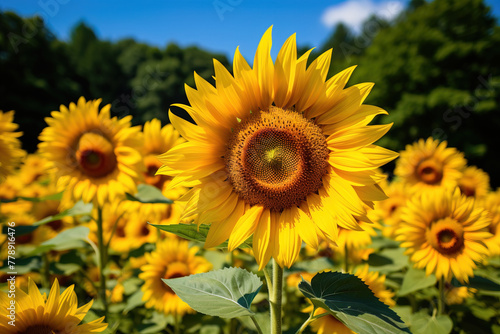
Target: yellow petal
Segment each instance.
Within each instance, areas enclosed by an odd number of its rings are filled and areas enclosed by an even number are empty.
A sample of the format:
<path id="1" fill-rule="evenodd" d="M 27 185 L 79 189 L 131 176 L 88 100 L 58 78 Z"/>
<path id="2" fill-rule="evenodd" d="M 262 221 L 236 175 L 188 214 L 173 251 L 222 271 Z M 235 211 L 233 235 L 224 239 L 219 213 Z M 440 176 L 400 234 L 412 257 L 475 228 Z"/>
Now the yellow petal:
<path id="1" fill-rule="evenodd" d="M 253 234 L 256 228 L 264 208 L 260 205 L 255 205 L 245 212 L 245 214 L 239 219 L 230 235 L 229 240 L 228 247 L 229 251 L 233 251 L 236 248 Z"/>

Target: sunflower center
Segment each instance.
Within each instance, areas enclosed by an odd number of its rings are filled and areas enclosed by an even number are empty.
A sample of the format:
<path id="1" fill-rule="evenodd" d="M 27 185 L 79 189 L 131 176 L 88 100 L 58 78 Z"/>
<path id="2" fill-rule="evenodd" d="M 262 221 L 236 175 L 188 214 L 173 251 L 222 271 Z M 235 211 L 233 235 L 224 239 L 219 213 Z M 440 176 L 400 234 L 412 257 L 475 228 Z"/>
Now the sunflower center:
<path id="1" fill-rule="evenodd" d="M 464 242 L 464 234 L 463 227 L 454 220 L 450 218 L 445 218 L 438 221 L 432 224 L 430 229 L 427 232 L 427 238 L 432 247 L 442 254 L 454 254 L 458 252 L 463 248 Z"/>
<path id="2" fill-rule="evenodd" d="M 178 262 L 173 262 L 168 265 L 165 271 L 164 277 L 163 278 L 167 279 L 171 279 L 183 277 L 190 275 L 190 271 L 189 268 L 186 263 Z M 165 284 L 164 285 L 164 289 L 165 287 L 168 292 L 174 293 L 172 289 Z"/>
<path id="3" fill-rule="evenodd" d="M 476 189 L 474 185 L 470 182 L 461 182 L 463 183 L 459 184 L 459 188 L 462 194 L 468 197 L 474 197 L 476 193 Z"/>
<path id="4" fill-rule="evenodd" d="M 253 114 L 239 124 L 235 129 L 230 139 L 225 157 L 226 168 L 231 182 L 236 192 L 248 203 L 252 205 L 262 205 L 266 208 L 278 211 L 300 204 L 310 194 L 317 191 L 322 185 L 322 178 L 327 172 L 328 149 L 325 138 L 320 128 L 297 112 L 274 107 L 270 107 L 269 111 L 262 111 Z"/>
<path id="5" fill-rule="evenodd" d="M 106 138 L 99 134 L 90 132 L 82 135 L 79 140 L 76 151 L 76 158 L 81 171 L 85 174 L 92 177 L 98 178 L 106 176 L 114 170 L 117 164 L 116 156 L 115 156 L 112 143 Z"/>
<path id="6" fill-rule="evenodd" d="M 24 331 L 19 334 L 57 334 L 60 332 L 50 328 L 49 326 L 43 325 L 34 325 L 29 327 Z"/>
<path id="7" fill-rule="evenodd" d="M 429 184 L 437 184 L 441 182 L 443 176 L 442 167 L 441 165 L 432 159 L 427 159 L 420 162 L 416 170 L 417 176 L 422 182 Z"/>
<path id="8" fill-rule="evenodd" d="M 161 162 L 158 160 L 154 154 L 150 154 L 144 158 L 144 162 L 146 167 L 146 171 L 144 174 L 144 179 L 147 184 L 154 186 L 161 190 L 162 190 L 165 182 L 171 179 L 168 175 L 156 175 L 156 173 L 161 166 Z"/>

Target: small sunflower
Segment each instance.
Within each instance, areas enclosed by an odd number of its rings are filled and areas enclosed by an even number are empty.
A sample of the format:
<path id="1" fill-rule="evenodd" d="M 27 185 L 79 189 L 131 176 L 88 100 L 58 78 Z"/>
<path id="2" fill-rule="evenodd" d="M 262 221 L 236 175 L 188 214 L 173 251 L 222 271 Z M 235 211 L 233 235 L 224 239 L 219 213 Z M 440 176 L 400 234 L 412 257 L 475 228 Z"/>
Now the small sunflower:
<path id="1" fill-rule="evenodd" d="M 466 299 L 473 298 L 474 294 L 478 291 L 476 289 L 463 286 L 461 287 L 455 287 L 450 285 L 446 287 L 445 296 L 446 305 L 453 305 L 462 304 Z"/>
<path id="2" fill-rule="evenodd" d="M 381 225 L 377 222 L 373 223 L 370 223 L 362 221 L 358 221 L 361 230 L 351 230 L 341 227 L 339 229 L 339 233 L 337 243 L 338 251 L 343 253 L 346 247 L 350 251 L 364 248 L 372 243 L 372 237 L 377 235 L 376 229 L 381 229 Z"/>
<path id="3" fill-rule="evenodd" d="M 397 161 L 394 173 L 402 179 L 402 181 L 419 189 L 433 189 L 440 187 L 454 188 L 457 184 L 458 179 L 462 176 L 462 172 L 466 165 L 466 161 L 462 153 L 453 148 L 449 148 L 446 141 L 440 142 L 431 137 L 426 140 L 421 139 L 411 145 L 407 145 L 405 150 L 401 152 L 401 156 Z"/>
<path id="4" fill-rule="evenodd" d="M 161 123 L 157 118 L 145 123 L 143 132 L 144 136 L 144 142 L 142 150 L 144 157 L 145 170 L 143 176 L 145 183 L 156 187 L 161 190 L 164 196 L 172 200 L 176 200 L 188 190 L 182 186 L 173 188 L 169 188 L 171 177 L 164 175 L 155 174 L 162 164 L 158 158 L 159 155 L 185 141 L 173 127 L 170 123 L 161 128 Z M 130 204 L 133 210 L 138 211 L 142 219 L 152 222 L 156 224 L 167 222 L 172 220 L 174 223 L 178 223 L 180 218 L 179 205 L 175 204 L 161 204 L 157 203 L 153 204 L 149 203 L 132 202 Z"/>
<path id="5" fill-rule="evenodd" d="M 369 216 L 372 220 L 381 222 L 383 225 L 382 231 L 384 236 L 391 238 L 395 238 L 395 232 L 401 220 L 401 212 L 405 205 L 407 200 L 411 195 L 411 189 L 405 183 L 398 181 L 393 181 L 388 184 L 384 182 L 381 185 L 388 198 L 382 201 L 376 202 L 374 206 L 374 209 Z"/>
<path id="6" fill-rule="evenodd" d="M 193 185 L 186 208 L 190 213 L 197 214 L 197 223 L 211 224 L 205 246 L 211 248 L 229 239 L 228 248 L 232 251 L 253 234 L 253 251 L 261 270 L 272 256 L 280 266 L 290 267 L 297 258 L 303 241 L 316 249 L 319 235 L 335 242 L 337 238 L 337 225 L 350 229 L 360 229 L 356 219 L 367 220 L 364 202 L 368 203 L 387 198 L 377 183 L 385 177 L 377 172 L 377 168 L 395 158 L 398 154 L 372 144 L 387 132 L 393 124 L 368 126 L 375 116 L 387 113 L 382 108 L 363 104 L 372 87 L 372 82 L 345 87 L 355 67 L 348 68 L 326 81 L 331 59 L 331 50 L 325 52 L 307 66 L 311 50 L 298 58 L 295 34 L 288 38 L 274 63 L 270 55 L 272 40 L 270 27 L 263 36 L 257 49 L 252 69 L 237 48 L 233 63 L 233 75 L 219 62 L 214 60 L 216 87 L 195 74 L 196 89 L 186 86 L 186 92 L 190 105 L 178 105 L 189 113 L 196 125 L 170 113 L 170 121 L 187 141 L 173 148 L 159 158 L 163 164 L 158 173 L 172 176 L 171 186 L 183 184 Z"/>
<path id="7" fill-rule="evenodd" d="M 187 241 L 175 239 L 165 239 L 157 244 L 157 249 L 150 253 L 146 253 L 146 259 L 147 263 L 141 267 L 142 273 L 138 276 L 145 281 L 141 289 L 144 292 L 143 299 L 147 308 L 154 308 L 158 311 L 167 314 L 182 315 L 188 312 L 191 313 L 195 312 L 172 291 L 161 279 L 167 279 L 176 278 L 209 271 L 212 266 L 207 260 L 200 256 L 196 256 L 198 249 L 197 247 L 189 248 Z"/>
<path id="8" fill-rule="evenodd" d="M 63 205 L 68 206 L 81 199 L 85 202 L 96 202 L 101 208 L 106 201 L 111 201 L 115 198 L 124 196 L 125 192 L 136 193 L 136 184 L 142 170 L 142 157 L 139 152 L 142 142 L 140 127 L 131 127 L 131 115 L 120 119 L 110 117 L 110 105 L 106 105 L 99 112 L 98 107 L 101 100 L 86 101 L 82 96 L 77 104 L 71 103 L 68 108 L 61 104 L 60 111 L 51 112 L 52 117 L 46 118 L 48 125 L 41 133 L 39 146 L 40 152 L 48 161 L 57 178 L 57 185 L 59 192 L 64 190 Z"/>
<path id="9" fill-rule="evenodd" d="M 25 185 L 29 185 L 34 182 L 45 181 L 49 181 L 48 178 L 48 161 L 39 154 L 37 153 L 35 154 L 29 154 L 23 162 L 20 167 L 19 172 L 19 177 Z"/>
<path id="10" fill-rule="evenodd" d="M 79 325 L 92 305 L 92 301 L 78 308 L 77 303 L 77 298 L 73 285 L 69 287 L 61 294 L 59 284 L 57 280 L 54 281 L 48 297 L 42 296 L 34 282 L 30 280 L 27 294 L 20 289 L 16 290 L 16 316 L 15 327 L 7 323 L 12 320 L 6 316 L 6 312 L 0 313 L 0 331 L 4 334 L 39 334 L 62 333 L 72 334 L 85 333 L 95 333 L 102 332 L 107 328 L 107 324 L 103 323 L 104 317 L 98 319 L 88 323 Z M 11 299 L 4 292 L 0 292 L 0 304 L 2 309 L 5 310 L 9 307 Z"/>
<path id="11" fill-rule="evenodd" d="M 484 241 L 490 252 L 492 256 L 496 256 L 500 255 L 500 188 L 493 192 L 489 193 L 480 203 L 483 208 L 487 211 L 488 216 L 491 220 L 491 223 L 488 228 L 492 236 L 484 240 Z"/>
<path id="12" fill-rule="evenodd" d="M 0 110 L 0 183 L 5 180 L 6 176 L 12 174 L 14 170 L 22 160 L 26 153 L 25 151 L 21 149 L 21 143 L 18 137 L 22 136 L 22 132 L 14 132 L 18 127 L 17 123 L 13 123 L 14 115 L 14 111 L 4 112 Z"/>
<path id="13" fill-rule="evenodd" d="M 473 197 L 479 199 L 485 196 L 488 192 L 490 188 L 489 179 L 489 175 L 482 170 L 474 166 L 470 166 L 465 169 L 462 176 L 458 181 L 458 186 L 460 190 L 464 195 Z"/>
<path id="14" fill-rule="evenodd" d="M 401 215 L 402 221 L 398 230 L 396 240 L 401 241 L 401 246 L 407 248 L 406 252 L 417 268 L 425 268 L 427 276 L 434 272 L 439 280 L 442 276 L 446 281 L 450 281 L 453 276 L 462 282 L 467 282 L 469 277 L 473 276 L 473 271 L 476 267 L 475 262 L 481 262 L 488 254 L 488 250 L 483 241 L 491 236 L 487 229 L 491 222 L 486 213 L 482 208 L 475 206 L 474 199 L 461 195 L 459 189 L 451 190 L 442 188 L 416 196 L 409 200 Z"/>

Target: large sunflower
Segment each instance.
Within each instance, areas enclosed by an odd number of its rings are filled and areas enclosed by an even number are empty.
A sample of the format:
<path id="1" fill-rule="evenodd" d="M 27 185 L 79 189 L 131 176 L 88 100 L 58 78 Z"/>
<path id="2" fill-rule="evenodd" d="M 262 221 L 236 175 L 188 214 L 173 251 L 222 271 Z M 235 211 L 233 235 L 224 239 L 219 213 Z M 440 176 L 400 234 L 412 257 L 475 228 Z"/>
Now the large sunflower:
<path id="1" fill-rule="evenodd" d="M 425 268 L 427 275 L 435 273 L 438 279 L 442 277 L 449 282 L 454 275 L 461 282 L 467 282 L 469 277 L 473 276 L 473 271 L 476 267 L 475 262 L 479 262 L 489 253 L 483 241 L 492 235 L 487 230 L 490 223 L 487 213 L 481 208 L 475 206 L 474 199 L 463 196 L 457 188 L 453 191 L 443 188 L 431 192 L 427 192 L 418 196 L 414 196 L 403 210 L 401 217 L 402 221 L 398 230 L 396 240 L 401 241 L 401 246 L 408 248 L 406 252 L 417 268 Z"/>
<path id="2" fill-rule="evenodd" d="M 414 187 L 418 190 L 429 189 L 433 189 L 440 187 L 454 188 L 457 184 L 457 180 L 462 176 L 462 172 L 466 165 L 466 161 L 462 153 L 453 148 L 447 146 L 447 141 L 440 142 L 430 137 L 427 140 L 421 139 L 411 145 L 407 145 L 405 149 L 396 163 L 396 167 L 394 173 L 402 179 L 402 181 Z"/>
<path id="3" fill-rule="evenodd" d="M 168 238 L 158 243 L 156 250 L 151 253 L 146 253 L 146 264 L 140 268 L 142 272 L 138 277 L 146 281 L 141 289 L 144 292 L 143 299 L 146 303 L 146 307 L 155 309 L 166 314 L 182 315 L 188 312 L 194 312 L 191 308 L 174 293 L 161 279 L 168 279 L 182 277 L 209 271 L 213 266 L 204 258 L 196 255 L 198 248 L 193 246 L 190 249 L 187 241 L 172 238 Z"/>
<path id="4" fill-rule="evenodd" d="M 260 42 L 251 68 L 237 49 L 233 63 L 233 76 L 219 61 L 214 61 L 216 87 L 195 74 L 196 89 L 186 86 L 186 93 L 191 106 L 179 105 L 189 113 L 196 125 L 170 113 L 171 122 L 188 142 L 175 147 L 160 157 L 164 165 L 158 173 L 173 176 L 170 186 L 189 183 L 195 187 L 189 192 L 186 210 L 198 214 L 197 223 L 212 223 L 205 246 L 212 247 L 229 239 L 229 249 L 233 250 L 252 235 L 255 257 L 261 269 L 273 256 L 280 266 L 290 267 L 296 259 L 303 241 L 316 248 L 319 234 L 334 243 L 337 237 L 337 225 L 351 229 L 360 229 L 356 219 L 367 220 L 364 203 L 387 198 L 377 184 L 383 177 L 375 169 L 395 158 L 398 154 L 372 144 L 389 130 L 392 124 L 367 126 L 377 114 L 387 114 L 383 109 L 363 103 L 374 84 L 366 82 L 343 89 L 355 67 L 348 68 L 325 82 L 331 59 L 331 50 L 325 52 L 307 66 L 310 50 L 297 59 L 296 40 L 294 34 L 285 42 L 274 63 L 270 56 L 272 28 L 268 28 Z"/>
<path id="5" fill-rule="evenodd" d="M 19 164 L 26 153 L 21 148 L 21 143 L 18 137 L 22 136 L 22 132 L 14 132 L 18 127 L 17 123 L 13 123 L 14 111 L 4 112 L 0 110 L 0 182 L 3 182 L 6 176 L 12 173 L 15 167 Z"/>
<path id="6" fill-rule="evenodd" d="M 92 305 L 92 301 L 78 308 L 77 303 L 77 296 L 73 289 L 74 286 L 67 287 L 61 295 L 58 281 L 56 278 L 47 299 L 42 296 L 34 282 L 30 280 L 27 294 L 20 289 L 16 289 L 15 327 L 9 324 L 10 318 L 7 317 L 7 312 L 1 312 L 0 317 L 0 329 L 3 334 L 39 334 L 62 333 L 72 334 L 87 333 L 94 333 L 103 332 L 107 327 L 107 323 L 102 323 L 104 317 L 98 319 L 88 323 L 79 325 Z M 6 293 L 0 291 L 0 304 L 3 311 L 7 310 L 10 305 L 11 300 Z"/>
<path id="7" fill-rule="evenodd" d="M 98 107 L 101 100 L 86 101 L 82 96 L 77 104 L 71 103 L 68 108 L 61 104 L 60 111 L 53 111 L 51 117 L 45 119 L 49 126 L 41 132 L 39 148 L 41 153 L 49 162 L 56 174 L 58 191 L 64 191 L 63 204 L 69 205 L 81 199 L 86 202 L 95 201 L 100 207 L 108 200 L 123 196 L 125 192 L 136 193 L 136 184 L 142 164 L 142 157 L 138 150 L 143 142 L 139 127 L 131 127 L 131 115 L 120 119 L 110 117 L 110 105 L 106 105 L 99 112 Z"/>

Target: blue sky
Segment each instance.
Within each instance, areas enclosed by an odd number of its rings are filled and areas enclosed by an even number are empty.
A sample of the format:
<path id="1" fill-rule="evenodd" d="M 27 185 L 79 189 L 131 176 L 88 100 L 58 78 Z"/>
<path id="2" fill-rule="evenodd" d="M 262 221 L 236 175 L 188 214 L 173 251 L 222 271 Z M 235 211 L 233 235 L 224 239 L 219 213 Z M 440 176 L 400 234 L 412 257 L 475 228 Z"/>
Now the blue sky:
<path id="1" fill-rule="evenodd" d="M 82 20 L 92 27 L 100 38 L 114 41 L 131 36 L 139 41 L 163 47 L 170 42 L 174 42 L 182 46 L 197 45 L 205 49 L 226 54 L 231 60 L 235 49 L 238 44 L 243 55 L 251 62 L 260 37 L 267 28 L 273 24 L 273 45 L 280 46 L 292 33 L 297 32 L 297 45 L 319 46 L 327 39 L 334 25 L 340 20 L 348 24 L 354 29 L 359 29 L 359 23 L 372 12 L 390 17 L 396 15 L 406 4 L 410 0 L 286 0 L 277 1 L 253 0 L 149 0 L 144 1 L 130 0 L 0 0 L 0 10 L 12 10 L 23 16 L 31 16 L 37 14 L 43 17 L 54 34 L 59 38 L 64 40 L 68 39 L 72 27 Z M 493 9 L 495 16 L 500 16 L 500 0 L 485 0 Z M 273 56 L 277 55 L 278 47 L 274 47 Z"/>

